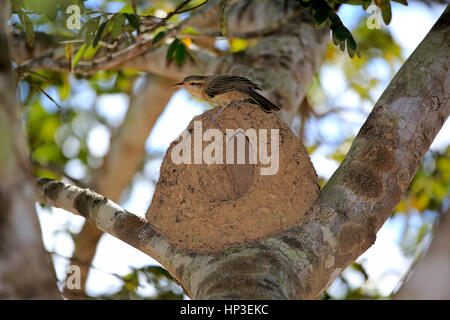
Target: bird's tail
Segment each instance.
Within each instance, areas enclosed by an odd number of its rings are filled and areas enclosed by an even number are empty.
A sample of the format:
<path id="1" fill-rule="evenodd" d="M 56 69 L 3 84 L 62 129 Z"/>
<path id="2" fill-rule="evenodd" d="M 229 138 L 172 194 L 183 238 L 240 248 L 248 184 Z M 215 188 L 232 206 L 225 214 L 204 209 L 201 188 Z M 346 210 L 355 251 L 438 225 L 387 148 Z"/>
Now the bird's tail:
<path id="1" fill-rule="evenodd" d="M 253 90 L 249 90 L 246 94 L 259 105 L 264 112 L 269 113 L 280 110 L 280 108 L 269 100 L 260 94 Z"/>

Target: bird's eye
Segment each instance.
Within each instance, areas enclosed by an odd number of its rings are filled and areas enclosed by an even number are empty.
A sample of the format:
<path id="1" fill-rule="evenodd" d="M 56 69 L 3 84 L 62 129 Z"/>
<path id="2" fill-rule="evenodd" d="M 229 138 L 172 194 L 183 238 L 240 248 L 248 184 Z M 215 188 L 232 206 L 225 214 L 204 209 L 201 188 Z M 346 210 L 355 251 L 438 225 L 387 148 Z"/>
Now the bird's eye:
<path id="1" fill-rule="evenodd" d="M 200 86 L 201 84 L 202 83 L 198 83 L 192 82 L 191 85 L 194 86 Z"/>

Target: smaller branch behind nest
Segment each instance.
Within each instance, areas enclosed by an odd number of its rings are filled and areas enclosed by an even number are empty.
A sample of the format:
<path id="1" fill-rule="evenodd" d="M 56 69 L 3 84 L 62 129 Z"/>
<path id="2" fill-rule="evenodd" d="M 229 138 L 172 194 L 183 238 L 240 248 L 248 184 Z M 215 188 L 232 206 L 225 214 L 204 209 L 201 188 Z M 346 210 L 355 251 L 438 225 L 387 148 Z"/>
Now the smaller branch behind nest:
<path id="1" fill-rule="evenodd" d="M 298 8 L 278 21 L 270 25 L 259 30 L 256 30 L 244 32 L 239 32 L 237 31 L 233 32 L 229 31 L 226 38 L 240 38 L 244 39 L 253 38 L 257 38 L 269 35 L 275 32 L 285 25 L 298 15 L 303 9 L 302 8 Z M 189 36 L 196 37 L 223 37 L 222 33 L 217 30 L 208 30 Z"/>

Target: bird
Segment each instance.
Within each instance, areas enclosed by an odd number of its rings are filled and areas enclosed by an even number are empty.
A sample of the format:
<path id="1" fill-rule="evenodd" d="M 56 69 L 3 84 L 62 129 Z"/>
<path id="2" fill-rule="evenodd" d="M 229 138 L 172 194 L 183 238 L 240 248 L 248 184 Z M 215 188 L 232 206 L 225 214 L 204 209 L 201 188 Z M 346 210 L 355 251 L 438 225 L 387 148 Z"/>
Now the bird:
<path id="1" fill-rule="evenodd" d="M 255 90 L 261 90 L 255 83 L 244 77 L 232 75 L 192 75 L 184 78 L 182 82 L 174 84 L 174 86 L 179 86 L 184 88 L 193 96 L 205 101 L 216 103 L 222 106 L 221 110 L 216 115 L 214 119 L 229 105 L 249 98 L 261 108 L 264 112 L 269 113 L 280 110 L 280 108 Z"/>

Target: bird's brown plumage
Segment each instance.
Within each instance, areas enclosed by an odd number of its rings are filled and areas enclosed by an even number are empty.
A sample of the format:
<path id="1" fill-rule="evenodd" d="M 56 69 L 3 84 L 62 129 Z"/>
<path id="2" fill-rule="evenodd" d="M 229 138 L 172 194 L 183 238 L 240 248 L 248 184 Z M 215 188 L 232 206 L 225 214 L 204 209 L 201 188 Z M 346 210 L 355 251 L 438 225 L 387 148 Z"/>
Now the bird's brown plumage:
<path id="1" fill-rule="evenodd" d="M 244 98 L 249 98 L 261 107 L 262 110 L 268 113 L 280 110 L 280 108 L 269 100 L 256 91 L 261 90 L 257 85 L 248 79 L 243 77 L 231 75 L 219 75 L 203 76 L 193 75 L 185 78 L 180 84 L 182 85 L 186 84 L 201 85 L 201 90 L 194 91 L 192 88 L 186 88 L 190 93 L 205 100 L 220 103 L 230 103 L 233 101 Z"/>

